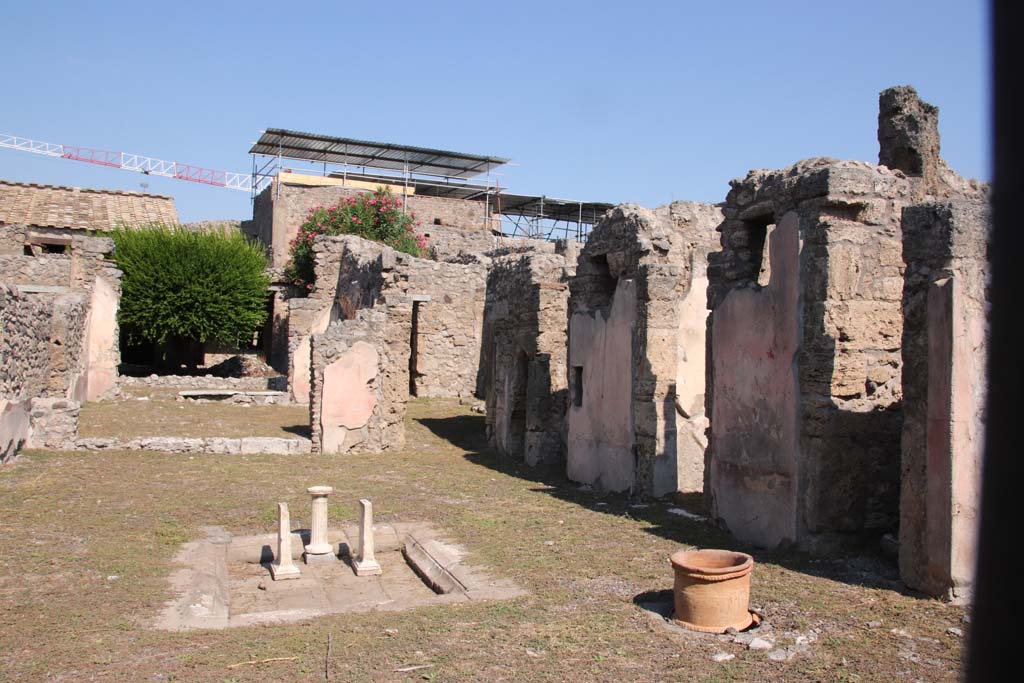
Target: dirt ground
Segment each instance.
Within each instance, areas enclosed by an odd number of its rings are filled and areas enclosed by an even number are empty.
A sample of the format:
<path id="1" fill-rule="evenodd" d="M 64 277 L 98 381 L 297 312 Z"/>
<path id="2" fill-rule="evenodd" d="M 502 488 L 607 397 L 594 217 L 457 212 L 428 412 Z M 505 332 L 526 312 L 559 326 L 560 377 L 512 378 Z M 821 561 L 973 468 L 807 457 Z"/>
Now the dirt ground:
<path id="1" fill-rule="evenodd" d="M 743 548 L 712 526 L 678 514 L 679 501 L 638 501 L 581 490 L 556 472 L 529 470 L 485 449 L 482 418 L 449 401 L 423 400 L 410 405 L 407 450 L 399 453 L 346 456 L 189 456 L 139 452 L 68 453 L 29 451 L 0 472 L 0 681 L 528 681 L 956 681 L 960 673 L 963 638 L 946 629 L 966 629 L 963 609 L 901 592 L 891 564 L 872 556 L 818 560 L 790 552 L 756 552 L 751 602 L 765 614 L 779 640 L 799 632 L 813 639 L 809 650 L 781 663 L 743 645 L 669 630 L 636 604 L 672 587 L 668 554 L 683 546 Z M 185 541 L 201 537 L 204 525 L 219 525 L 238 535 L 273 531 L 278 500 L 289 502 L 294 527 L 308 524 L 307 485 L 334 485 L 330 511 L 332 522 L 355 519 L 358 498 L 373 498 L 377 521 L 429 521 L 469 549 L 472 560 L 528 589 L 530 595 L 510 601 L 423 607 L 408 611 L 337 615 L 295 624 L 174 633 L 149 628 L 167 599 L 171 559 Z M 715 654 L 735 655 L 729 661 L 712 661 Z"/>

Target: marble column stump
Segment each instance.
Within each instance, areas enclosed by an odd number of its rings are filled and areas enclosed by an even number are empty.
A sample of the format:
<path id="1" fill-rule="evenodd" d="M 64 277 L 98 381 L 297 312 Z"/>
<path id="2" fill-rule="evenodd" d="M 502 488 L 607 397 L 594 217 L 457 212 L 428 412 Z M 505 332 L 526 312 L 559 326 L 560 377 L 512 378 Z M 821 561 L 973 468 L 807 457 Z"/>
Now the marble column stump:
<path id="1" fill-rule="evenodd" d="M 307 565 L 312 564 L 328 563 L 337 560 L 327 539 L 328 515 L 328 497 L 333 490 L 331 486 L 314 486 L 308 488 L 307 492 L 311 495 L 311 519 L 310 542 L 305 548 L 304 559 Z"/>
<path id="2" fill-rule="evenodd" d="M 278 502 L 278 530 L 277 549 L 274 562 L 270 566 L 271 577 L 274 581 L 300 578 L 300 570 L 294 563 L 292 557 L 292 541 L 290 525 L 290 516 L 287 503 Z"/>
<path id="3" fill-rule="evenodd" d="M 357 576 L 366 576 L 383 574 L 379 564 L 375 559 L 372 502 L 366 499 L 360 499 L 359 553 L 357 557 L 353 559 L 353 567 Z"/>

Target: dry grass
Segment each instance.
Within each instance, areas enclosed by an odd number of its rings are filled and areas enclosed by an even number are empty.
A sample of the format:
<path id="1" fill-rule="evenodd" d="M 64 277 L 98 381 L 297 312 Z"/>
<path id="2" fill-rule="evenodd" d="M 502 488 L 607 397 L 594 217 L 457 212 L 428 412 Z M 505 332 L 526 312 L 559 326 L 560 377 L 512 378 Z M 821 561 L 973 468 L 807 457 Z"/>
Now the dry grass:
<path id="1" fill-rule="evenodd" d="M 539 473 L 498 458 L 483 447 L 482 420 L 445 401 L 419 401 L 410 408 L 409 449 L 401 453 L 339 457 L 307 456 L 177 456 L 147 453 L 27 453 L 0 474 L 0 608 L 0 681 L 323 681 L 327 640 L 331 637 L 330 681 L 569 681 L 758 680 L 833 681 L 956 680 L 961 658 L 960 639 L 946 634 L 947 626 L 960 626 L 963 610 L 901 594 L 876 573 L 875 561 L 815 562 L 795 554 L 757 553 L 752 601 L 763 608 L 777 631 L 817 629 L 822 633 L 811 654 L 782 663 L 709 638 L 678 635 L 657 626 L 633 603 L 634 596 L 671 587 L 667 555 L 682 545 L 735 547 L 728 538 L 710 527 L 668 513 L 666 503 L 633 508 L 625 498 L 581 492 L 554 473 Z M 200 526 L 215 524 L 241 535 L 272 530 L 276 500 L 289 501 L 296 526 L 307 522 L 305 487 L 315 482 L 335 485 L 331 514 L 335 522 L 355 519 L 357 498 L 372 497 L 379 519 L 432 521 L 471 549 L 473 559 L 515 580 L 532 594 L 516 601 L 423 608 L 401 613 L 342 615 L 299 624 L 174 634 L 146 628 L 166 598 L 170 559 L 183 541 L 200 536 Z M 908 643 L 890 632 L 895 627 L 927 639 L 914 639 L 915 662 L 898 657 Z M 721 665 L 709 660 L 719 650 L 737 655 Z M 398 673 L 395 669 L 430 664 L 430 668 Z M 866 628 L 872 619 L 883 622 L 882 628 Z M 228 668 L 234 663 L 277 660 Z"/>
<path id="2" fill-rule="evenodd" d="M 309 415 L 307 406 L 293 405 L 234 404 L 223 401 L 198 402 L 176 400 L 177 388 L 147 391 L 152 398 L 97 402 L 84 404 L 80 416 L 79 436 L 84 437 L 114 437 L 124 440 L 139 437 L 161 436 L 172 437 L 214 437 L 239 438 L 251 436 L 293 438 L 297 435 L 309 437 Z"/>

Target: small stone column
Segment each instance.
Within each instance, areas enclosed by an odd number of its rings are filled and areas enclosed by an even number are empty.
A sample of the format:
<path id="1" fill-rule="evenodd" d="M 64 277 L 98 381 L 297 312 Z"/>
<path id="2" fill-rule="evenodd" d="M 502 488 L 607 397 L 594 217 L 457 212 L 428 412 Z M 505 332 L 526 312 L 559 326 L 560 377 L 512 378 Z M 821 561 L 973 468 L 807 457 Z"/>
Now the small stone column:
<path id="1" fill-rule="evenodd" d="M 312 498 L 311 507 L 311 520 L 310 543 L 305 546 L 305 564 L 321 563 L 333 560 L 332 548 L 327 539 L 328 509 L 328 497 L 333 490 L 331 486 L 314 486 L 307 489 Z"/>
<path id="2" fill-rule="evenodd" d="M 359 500 L 360 508 L 359 552 L 357 557 L 353 560 L 353 567 L 357 576 L 381 575 L 383 570 L 375 559 L 372 502 L 366 499 Z"/>
<path id="3" fill-rule="evenodd" d="M 287 503 L 279 502 L 278 507 L 279 518 L 276 560 L 269 566 L 273 581 L 299 578 L 300 574 L 298 567 L 292 561 L 292 542 L 290 526 L 290 516 Z"/>

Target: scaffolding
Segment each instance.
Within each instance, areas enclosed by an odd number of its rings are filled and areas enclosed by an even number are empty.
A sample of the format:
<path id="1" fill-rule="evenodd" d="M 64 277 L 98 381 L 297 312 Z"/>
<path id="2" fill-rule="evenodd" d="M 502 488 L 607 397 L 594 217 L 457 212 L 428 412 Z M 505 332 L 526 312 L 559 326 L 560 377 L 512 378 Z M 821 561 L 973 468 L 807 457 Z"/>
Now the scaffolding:
<path id="1" fill-rule="evenodd" d="M 405 201 L 412 194 L 484 202 L 485 228 L 506 236 L 542 239 L 572 238 L 584 241 L 592 226 L 611 204 L 506 193 L 499 184 L 496 169 L 508 163 L 505 158 L 307 133 L 277 128 L 267 128 L 249 151 L 252 158 L 252 175 L 251 186 L 253 199 L 268 186 L 279 173 L 293 170 L 296 161 L 310 166 L 301 172 L 313 171 L 325 177 L 363 183 L 376 183 L 402 186 Z"/>

